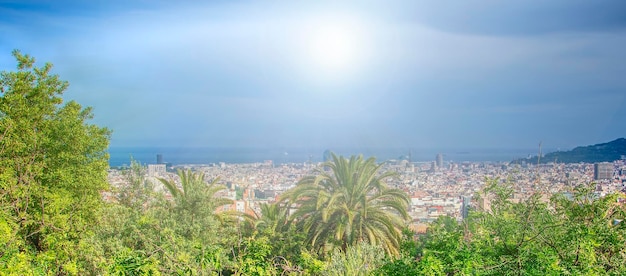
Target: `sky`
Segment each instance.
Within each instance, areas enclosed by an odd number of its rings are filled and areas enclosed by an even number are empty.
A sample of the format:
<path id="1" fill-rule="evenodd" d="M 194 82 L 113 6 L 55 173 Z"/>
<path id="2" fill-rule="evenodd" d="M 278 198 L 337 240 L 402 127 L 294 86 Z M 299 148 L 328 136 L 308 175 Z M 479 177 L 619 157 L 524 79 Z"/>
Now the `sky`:
<path id="1" fill-rule="evenodd" d="M 15 70 L 16 63 L 10 52 L 15 48 L 36 58 L 39 63 L 52 62 L 55 72 L 71 84 L 63 97 L 94 108 L 94 118 L 91 122 L 112 129 L 111 146 L 296 147 L 333 148 L 341 147 L 412 148 L 534 148 L 541 142 L 545 147 L 564 149 L 610 141 L 626 135 L 626 2 L 619 0 L 591 1 L 568 0 L 364 1 L 114 1 L 0 1 L 0 70 Z"/>

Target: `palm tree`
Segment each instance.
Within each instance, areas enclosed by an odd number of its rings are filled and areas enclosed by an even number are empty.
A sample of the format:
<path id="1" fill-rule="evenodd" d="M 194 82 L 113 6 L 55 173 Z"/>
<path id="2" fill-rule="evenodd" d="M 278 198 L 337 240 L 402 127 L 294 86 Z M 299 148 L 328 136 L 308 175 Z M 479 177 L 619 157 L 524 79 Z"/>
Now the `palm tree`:
<path id="1" fill-rule="evenodd" d="M 255 223 L 255 228 L 259 230 L 268 230 L 271 232 L 282 232 L 286 230 L 288 226 L 288 215 L 287 213 L 288 209 L 283 207 L 278 203 L 266 203 L 260 205 L 260 215 L 256 214 L 258 218 Z"/>
<path id="2" fill-rule="evenodd" d="M 163 184 L 173 197 L 176 205 L 176 209 L 180 211 L 185 212 L 191 216 L 191 222 L 193 223 L 194 219 L 202 215 L 212 215 L 221 220 L 219 215 L 215 214 L 217 208 L 224 205 L 229 205 L 233 203 L 231 199 L 215 196 L 221 191 L 227 189 L 224 185 L 217 184 L 220 178 L 216 178 L 207 183 L 204 179 L 204 173 L 195 173 L 190 170 L 182 170 L 178 169 L 177 173 L 181 183 L 180 189 L 173 180 L 160 178 L 159 181 Z"/>
<path id="3" fill-rule="evenodd" d="M 381 246 L 387 253 L 395 255 L 399 253 L 399 242 L 401 238 L 401 229 L 405 226 L 409 201 L 407 194 L 401 190 L 388 187 L 384 180 L 396 174 L 392 172 L 378 173 L 382 165 L 377 165 L 374 158 L 365 159 L 361 156 L 353 156 L 348 159 L 332 154 L 332 160 L 327 162 L 320 168 L 316 169 L 316 175 L 305 177 L 299 181 L 296 187 L 284 193 L 281 197 L 281 201 L 285 204 L 296 209 L 290 218 L 307 236 L 306 242 L 315 249 L 323 252 L 334 247 L 339 246 L 345 253 L 348 246 L 363 242 Z"/>

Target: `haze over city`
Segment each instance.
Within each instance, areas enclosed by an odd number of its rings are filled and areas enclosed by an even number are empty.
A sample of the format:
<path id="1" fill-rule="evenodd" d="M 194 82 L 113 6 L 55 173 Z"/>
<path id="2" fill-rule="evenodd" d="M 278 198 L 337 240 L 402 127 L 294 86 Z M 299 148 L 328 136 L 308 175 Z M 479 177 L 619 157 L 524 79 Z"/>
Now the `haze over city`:
<path id="1" fill-rule="evenodd" d="M 546 147 L 563 149 L 609 141 L 626 135 L 626 3 L 622 1 L 453 1 L 281 2 L 224 1 L 201 2 L 137 1 L 0 1 L 0 70 L 14 70 L 15 63 L 10 51 L 17 49 L 55 66 L 54 71 L 71 84 L 64 97 L 94 108 L 94 123 L 113 129 L 111 147 L 123 146 L 306 147 L 487 148 L 533 148 L 541 141 Z"/>

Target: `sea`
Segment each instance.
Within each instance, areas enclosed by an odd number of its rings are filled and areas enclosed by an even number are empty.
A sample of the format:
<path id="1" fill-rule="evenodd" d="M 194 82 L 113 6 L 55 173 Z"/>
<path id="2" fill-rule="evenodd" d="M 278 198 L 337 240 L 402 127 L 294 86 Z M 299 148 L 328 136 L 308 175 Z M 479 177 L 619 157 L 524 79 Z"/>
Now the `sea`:
<path id="1" fill-rule="evenodd" d="M 435 161 L 438 154 L 442 154 L 444 162 L 507 162 L 517 159 L 537 155 L 537 149 L 436 149 L 382 148 L 342 148 L 338 149 L 300 148 L 221 148 L 199 147 L 111 147 L 109 151 L 110 159 L 109 163 L 111 167 L 127 166 L 133 159 L 143 164 L 157 164 L 157 155 L 161 155 L 163 162 L 174 165 L 193 164 L 242 163 L 257 163 L 271 160 L 274 164 L 316 162 L 323 161 L 324 152 L 331 151 L 338 155 L 348 156 L 361 154 L 365 157 L 375 157 L 378 162 L 403 159 L 410 160 L 414 162 L 428 162 Z"/>

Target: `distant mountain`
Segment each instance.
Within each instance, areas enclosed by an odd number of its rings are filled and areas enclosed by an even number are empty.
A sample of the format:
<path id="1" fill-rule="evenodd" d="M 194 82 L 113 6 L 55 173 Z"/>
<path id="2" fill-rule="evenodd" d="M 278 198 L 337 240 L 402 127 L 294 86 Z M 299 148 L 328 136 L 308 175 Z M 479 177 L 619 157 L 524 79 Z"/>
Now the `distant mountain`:
<path id="1" fill-rule="evenodd" d="M 606 162 L 610 162 L 621 159 L 622 157 L 626 155 L 626 138 L 620 138 L 610 142 L 587 146 L 577 147 L 569 151 L 560 151 L 548 153 L 540 158 L 540 163 L 547 163 L 551 162 L 562 163 L 578 163 L 582 162 L 587 163 Z M 538 156 L 528 158 L 524 158 L 512 161 L 512 163 L 520 163 L 524 160 L 526 163 L 537 164 Z"/>

